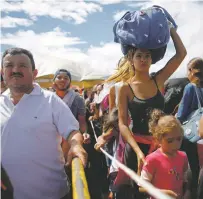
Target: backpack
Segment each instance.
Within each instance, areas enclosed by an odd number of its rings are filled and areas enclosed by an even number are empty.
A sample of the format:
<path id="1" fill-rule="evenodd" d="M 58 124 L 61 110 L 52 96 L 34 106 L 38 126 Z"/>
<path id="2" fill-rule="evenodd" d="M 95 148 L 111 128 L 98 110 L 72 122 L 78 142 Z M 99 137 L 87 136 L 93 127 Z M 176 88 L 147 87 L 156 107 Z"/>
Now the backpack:
<path id="1" fill-rule="evenodd" d="M 174 110 L 176 109 L 180 102 L 182 98 L 184 89 L 185 87 L 189 82 L 190 81 L 186 78 L 177 78 L 175 79 L 171 79 L 166 82 L 165 87 L 165 95 L 164 93 L 165 105 L 164 112 L 167 114 L 174 114 Z"/>

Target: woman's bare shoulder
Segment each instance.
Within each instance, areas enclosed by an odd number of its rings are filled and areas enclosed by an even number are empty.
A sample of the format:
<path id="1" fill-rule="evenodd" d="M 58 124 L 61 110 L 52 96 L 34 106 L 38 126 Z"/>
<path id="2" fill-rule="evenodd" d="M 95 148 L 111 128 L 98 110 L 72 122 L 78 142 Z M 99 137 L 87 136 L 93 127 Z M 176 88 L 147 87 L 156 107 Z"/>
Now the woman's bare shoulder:
<path id="1" fill-rule="evenodd" d="M 120 90 L 126 90 L 127 89 L 128 91 L 129 87 L 129 84 L 128 83 L 124 83 L 120 86 Z"/>
<path id="2" fill-rule="evenodd" d="M 128 83 L 124 83 L 120 88 L 119 90 L 120 96 L 127 95 L 129 94 L 130 89 L 129 88 L 129 84 Z"/>

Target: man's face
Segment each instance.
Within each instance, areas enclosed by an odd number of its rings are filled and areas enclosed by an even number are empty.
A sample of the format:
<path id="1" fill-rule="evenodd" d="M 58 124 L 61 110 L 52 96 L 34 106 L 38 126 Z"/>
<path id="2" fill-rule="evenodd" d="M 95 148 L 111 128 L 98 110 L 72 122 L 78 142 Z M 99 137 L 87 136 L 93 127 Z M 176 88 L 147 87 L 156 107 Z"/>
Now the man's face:
<path id="1" fill-rule="evenodd" d="M 103 88 L 102 85 L 98 85 L 96 91 L 97 89 L 97 94 L 99 95 Z"/>
<path id="2" fill-rule="evenodd" d="M 30 60 L 28 56 L 22 53 L 23 54 L 19 54 L 13 55 L 7 54 L 3 59 L 3 68 L 2 72 L 4 80 L 5 80 L 6 84 L 10 89 L 16 91 L 14 92 L 19 92 L 21 93 L 29 91 L 33 86 L 33 81 L 37 74 L 37 70 L 32 71 L 32 65 Z"/>
<path id="3" fill-rule="evenodd" d="M 70 84 L 71 82 L 69 76 L 68 77 L 67 73 L 63 72 L 59 72 L 61 73 L 57 75 L 54 81 L 56 89 L 63 91 L 68 90 L 66 89 L 70 88 Z"/>

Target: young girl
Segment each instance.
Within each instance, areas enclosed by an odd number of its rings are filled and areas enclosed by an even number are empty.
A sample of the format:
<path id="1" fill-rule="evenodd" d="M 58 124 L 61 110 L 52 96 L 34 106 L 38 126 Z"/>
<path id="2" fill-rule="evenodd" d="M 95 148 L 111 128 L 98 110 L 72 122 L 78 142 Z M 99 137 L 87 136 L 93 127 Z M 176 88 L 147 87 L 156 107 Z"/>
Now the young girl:
<path id="1" fill-rule="evenodd" d="M 113 137 L 118 137 L 118 130 L 119 132 L 118 125 L 118 110 L 119 109 L 115 108 L 104 118 L 103 131 L 104 133 L 100 136 L 98 137 L 97 142 L 95 145 L 95 149 L 98 150 L 102 147 Z"/>
<path id="2" fill-rule="evenodd" d="M 116 158 L 116 150 L 118 145 L 119 137 L 118 118 L 118 110 L 117 108 L 113 108 L 109 114 L 105 116 L 103 127 L 103 133 L 102 135 L 98 137 L 97 142 L 95 145 L 95 149 L 99 151 L 101 147 L 104 147 L 105 151 L 109 152 L 108 153 Z M 117 174 L 117 169 L 113 167 L 113 169 L 111 164 L 115 165 L 115 163 L 107 160 L 107 163 L 109 163 L 109 172 L 108 176 L 109 182 L 109 194 L 108 198 L 113 198 L 113 183 L 115 178 Z M 109 145 L 107 148 L 107 144 L 110 144 L 110 148 Z"/>
<path id="3" fill-rule="evenodd" d="M 183 152 L 179 151 L 181 144 L 183 136 L 183 130 L 180 123 L 174 116 L 170 115 L 166 115 L 161 111 L 157 109 L 154 109 L 151 114 L 151 118 L 149 122 L 149 130 L 155 139 L 159 144 L 160 148 L 146 157 L 146 160 L 141 172 L 141 178 L 150 182 L 156 187 L 163 191 L 165 193 L 175 198 L 182 199 L 183 197 L 188 199 L 190 196 L 189 189 L 187 189 L 187 180 L 188 162 L 186 154 Z M 145 192 L 147 190 L 140 188 L 140 192 L 141 191 Z"/>

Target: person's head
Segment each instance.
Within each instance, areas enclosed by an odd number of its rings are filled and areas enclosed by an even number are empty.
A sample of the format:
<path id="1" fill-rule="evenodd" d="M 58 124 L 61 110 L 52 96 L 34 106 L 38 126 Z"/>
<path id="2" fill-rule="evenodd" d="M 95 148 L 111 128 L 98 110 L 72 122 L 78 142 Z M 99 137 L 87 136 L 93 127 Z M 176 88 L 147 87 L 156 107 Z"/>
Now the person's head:
<path id="1" fill-rule="evenodd" d="M 149 69 L 152 63 L 151 51 L 146 49 L 132 48 L 132 49 L 128 51 L 128 58 L 130 62 L 133 67 L 135 73 L 138 72 L 149 72 Z"/>
<path id="2" fill-rule="evenodd" d="M 70 88 L 71 82 L 71 76 L 70 72 L 65 69 L 60 69 L 58 70 L 57 70 L 54 76 L 54 79 L 53 80 L 55 89 L 61 91 L 65 91 Z"/>
<path id="3" fill-rule="evenodd" d="M 179 150 L 183 137 L 183 130 L 180 123 L 175 117 L 171 115 L 167 115 L 163 112 L 161 110 L 155 109 L 153 110 L 152 110 L 150 114 L 149 127 L 149 131 L 160 145 L 163 151 L 168 154 L 173 154 Z"/>
<path id="4" fill-rule="evenodd" d="M 189 61 L 187 68 L 188 70 L 188 78 L 190 81 L 190 82 L 194 83 L 199 86 L 203 86 L 203 59 L 198 57 L 196 57 Z"/>
<path id="5" fill-rule="evenodd" d="M 102 84 L 98 84 L 96 88 L 96 92 L 98 96 L 99 95 L 103 88 L 103 85 Z"/>
<path id="6" fill-rule="evenodd" d="M 126 82 L 132 78 L 135 74 L 137 72 L 149 72 L 149 69 L 152 63 L 151 51 L 150 50 L 142 49 L 130 48 L 125 56 L 123 57 L 119 60 L 116 73 L 109 77 L 106 81 L 107 82 L 119 82 L 121 81 Z"/>
<path id="7" fill-rule="evenodd" d="M 98 85 L 99 84 L 97 84 L 93 86 L 92 91 L 92 92 L 96 93 L 96 89 Z"/>
<path id="8" fill-rule="evenodd" d="M 2 74 L 7 86 L 12 90 L 16 92 L 25 93 L 30 90 L 33 86 L 33 82 L 35 78 L 37 75 L 37 71 L 35 68 L 35 64 L 33 56 L 31 52 L 25 49 L 19 48 L 12 48 L 8 49 L 3 53 L 1 65 L 2 69 Z"/>
<path id="9" fill-rule="evenodd" d="M 95 112 L 96 108 L 96 104 L 92 102 L 91 101 L 89 105 L 90 109 L 90 112 L 93 113 Z"/>
<path id="10" fill-rule="evenodd" d="M 84 99 L 90 98 L 88 99 L 93 100 L 94 96 L 94 94 L 92 90 L 93 89 L 86 89 L 88 90 L 84 90 Z"/>
<path id="11" fill-rule="evenodd" d="M 88 90 L 84 89 L 86 90 L 83 90 L 83 98 L 86 100 L 88 97 Z"/>

